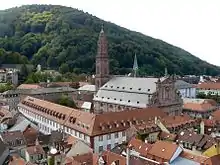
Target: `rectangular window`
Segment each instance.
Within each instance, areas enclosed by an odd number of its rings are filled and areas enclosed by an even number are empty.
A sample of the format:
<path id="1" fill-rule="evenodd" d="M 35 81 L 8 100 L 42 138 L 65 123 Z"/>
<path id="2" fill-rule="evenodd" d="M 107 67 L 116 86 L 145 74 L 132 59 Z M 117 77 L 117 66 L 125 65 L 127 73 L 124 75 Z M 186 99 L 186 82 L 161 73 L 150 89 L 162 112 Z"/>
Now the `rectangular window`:
<path id="1" fill-rule="evenodd" d="M 103 150 L 103 146 L 99 146 L 99 152 L 102 152 Z"/>
<path id="2" fill-rule="evenodd" d="M 124 130 L 122 133 L 123 138 L 125 135 L 126 137 L 126 132 Z"/>
<path id="3" fill-rule="evenodd" d="M 110 140 L 111 138 L 111 134 L 108 134 L 107 136 L 107 140 Z"/>
<path id="4" fill-rule="evenodd" d="M 118 138 L 118 133 L 115 133 L 115 138 Z"/>
<path id="5" fill-rule="evenodd" d="M 99 141 L 103 141 L 103 136 L 99 136 Z"/>
<path id="6" fill-rule="evenodd" d="M 107 150 L 111 150 L 111 144 L 108 144 L 107 146 Z"/>

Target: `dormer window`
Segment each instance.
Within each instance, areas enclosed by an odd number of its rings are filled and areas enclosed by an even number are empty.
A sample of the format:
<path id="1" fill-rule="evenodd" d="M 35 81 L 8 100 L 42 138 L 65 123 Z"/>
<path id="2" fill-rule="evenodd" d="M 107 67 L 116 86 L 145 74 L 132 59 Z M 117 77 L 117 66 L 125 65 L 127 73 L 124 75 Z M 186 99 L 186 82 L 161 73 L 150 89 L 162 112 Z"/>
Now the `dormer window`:
<path id="1" fill-rule="evenodd" d="M 110 87 L 113 88 L 113 86 Z"/>
<path id="2" fill-rule="evenodd" d="M 111 99 L 109 97 L 106 99 Z"/>
<path id="3" fill-rule="evenodd" d="M 125 89 L 125 87 L 122 87 L 122 89 Z"/>
<path id="4" fill-rule="evenodd" d="M 150 90 L 151 89 L 148 89 L 148 93 Z"/>
<path id="5" fill-rule="evenodd" d="M 116 100 L 116 98 L 113 99 Z"/>
<path id="6" fill-rule="evenodd" d="M 107 87 L 107 85 L 104 86 Z"/>
<path id="7" fill-rule="evenodd" d="M 137 104 L 139 104 L 139 101 L 137 101 Z"/>
<path id="8" fill-rule="evenodd" d="M 116 88 L 119 89 L 119 87 Z"/>
<path id="9" fill-rule="evenodd" d="M 122 101 L 122 99 L 119 100 Z"/>
<path id="10" fill-rule="evenodd" d="M 142 88 L 138 88 L 139 92 L 141 89 Z"/>
<path id="11" fill-rule="evenodd" d="M 130 100 L 127 101 L 130 103 Z"/>
<path id="12" fill-rule="evenodd" d="M 132 90 L 132 88 L 129 89 Z"/>
<path id="13" fill-rule="evenodd" d="M 104 99 L 104 97 L 101 98 Z"/>

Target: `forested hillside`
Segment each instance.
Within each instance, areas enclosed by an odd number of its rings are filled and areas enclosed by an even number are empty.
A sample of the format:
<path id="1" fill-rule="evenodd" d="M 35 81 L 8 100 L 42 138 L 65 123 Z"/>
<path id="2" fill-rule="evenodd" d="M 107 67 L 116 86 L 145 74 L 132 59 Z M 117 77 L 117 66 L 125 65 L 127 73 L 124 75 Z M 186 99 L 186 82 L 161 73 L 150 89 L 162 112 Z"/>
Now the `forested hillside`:
<path id="1" fill-rule="evenodd" d="M 102 23 L 104 23 L 104 27 L 109 43 L 109 49 L 111 72 L 114 74 L 124 74 L 129 72 L 132 67 L 134 55 L 136 52 L 141 74 L 163 74 L 165 66 L 170 73 L 183 74 L 210 74 L 215 75 L 220 73 L 220 68 L 203 61 L 187 52 L 181 49 L 164 42 L 139 33 L 130 31 L 124 28 L 118 26 L 112 23 L 106 22 L 96 17 L 82 11 L 75 9 L 66 7 L 49 5 L 32 5 L 0 11 L 0 48 L 10 52 L 5 53 L 2 49 L 0 52 L 0 63 L 27 63 L 27 59 L 18 54 L 26 56 L 34 65 L 40 64 L 45 68 L 58 69 L 62 72 L 87 73 L 91 73 L 95 71 L 95 59 L 97 44 L 97 39 Z"/>

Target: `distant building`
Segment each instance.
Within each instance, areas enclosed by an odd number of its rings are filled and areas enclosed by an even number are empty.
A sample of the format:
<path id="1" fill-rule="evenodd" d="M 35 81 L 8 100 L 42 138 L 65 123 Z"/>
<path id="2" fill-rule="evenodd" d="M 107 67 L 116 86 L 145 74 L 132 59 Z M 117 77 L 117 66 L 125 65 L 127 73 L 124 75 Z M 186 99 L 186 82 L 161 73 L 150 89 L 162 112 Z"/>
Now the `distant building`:
<path id="1" fill-rule="evenodd" d="M 1 165 L 6 164 L 6 162 L 9 156 L 10 152 L 9 153 L 9 148 L 2 140 L 1 138 L 0 141 L 0 163 Z"/>
<path id="2" fill-rule="evenodd" d="M 94 113 L 100 113 L 112 111 L 114 112 L 117 111 L 130 110 L 138 108 L 144 108 L 154 106 L 162 108 L 163 110 L 171 115 L 177 115 L 181 113 L 182 109 L 182 100 L 180 94 L 179 96 L 177 90 L 175 87 L 175 81 L 172 76 L 171 77 L 158 79 L 159 78 L 149 78 L 127 77 L 115 77 L 108 81 L 105 85 L 100 88 L 94 97 L 93 101 L 94 101 Z"/>
<path id="3" fill-rule="evenodd" d="M 183 98 L 196 98 L 196 86 L 192 84 L 190 84 L 182 80 L 176 80 L 175 85 L 175 86 L 178 90 Z"/>
<path id="4" fill-rule="evenodd" d="M 44 88 L 39 86 L 35 84 L 36 85 L 23 85 L 21 89 L 21 87 L 15 90 L 10 90 L 3 93 L 0 96 L 3 99 L 5 99 L 9 106 L 9 110 L 17 110 L 17 105 L 19 102 L 21 100 L 27 96 L 32 96 L 41 99 L 51 101 L 56 101 L 63 95 L 65 95 L 72 99 L 75 94 L 76 91 L 77 90 L 70 87 L 49 88 Z M 34 88 L 29 88 L 31 87 L 36 87 Z"/>
<path id="5" fill-rule="evenodd" d="M 14 69 L 9 69 L 11 70 L 7 69 L 0 69 L 0 82 L 3 83 L 10 83 L 14 85 L 17 85 L 18 83 L 18 71 Z"/>
<path id="6" fill-rule="evenodd" d="M 205 119 L 209 118 L 209 117 L 213 112 L 217 110 L 217 106 L 212 104 L 206 100 L 202 101 L 204 102 L 188 102 L 183 104 L 183 112 L 184 114 L 188 114 L 190 116 L 194 118 L 200 118 Z"/>
<path id="7" fill-rule="evenodd" d="M 30 120 L 38 123 L 39 131 L 45 134 L 49 134 L 55 130 L 63 130 L 67 134 L 71 135 L 89 145 L 93 149 L 95 153 L 99 153 L 107 149 L 111 149 L 119 144 L 123 143 L 127 140 L 125 131 L 132 125 L 136 125 L 141 123 L 146 122 L 150 119 L 154 118 L 155 116 L 162 117 L 167 115 L 158 108 L 149 108 L 141 110 L 129 111 L 114 112 L 101 114 L 94 114 L 82 111 L 77 110 L 59 105 L 46 101 L 37 99 L 32 97 L 26 97 L 23 101 L 19 103 L 18 108 L 20 113 L 21 113 Z"/>
<path id="8" fill-rule="evenodd" d="M 220 82 L 203 82 L 205 83 L 198 84 L 197 87 L 197 93 L 203 93 L 207 95 L 209 94 L 212 95 L 218 95 L 216 94 L 220 95 Z"/>

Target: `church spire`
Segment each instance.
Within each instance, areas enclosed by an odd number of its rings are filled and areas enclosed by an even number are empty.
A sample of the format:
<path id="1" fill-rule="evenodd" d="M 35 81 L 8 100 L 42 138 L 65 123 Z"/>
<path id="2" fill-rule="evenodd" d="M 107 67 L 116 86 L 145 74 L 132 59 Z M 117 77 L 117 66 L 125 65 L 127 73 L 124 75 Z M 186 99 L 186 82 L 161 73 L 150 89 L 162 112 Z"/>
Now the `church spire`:
<path id="1" fill-rule="evenodd" d="M 104 24 L 102 24 L 100 33 L 104 33 Z"/>
<path id="2" fill-rule="evenodd" d="M 168 72 L 166 67 L 165 69 L 164 76 L 167 77 L 168 76 Z"/>
<path id="3" fill-rule="evenodd" d="M 135 78 L 137 76 L 138 66 L 136 53 L 135 52 L 134 62 L 133 66 L 134 76 Z"/>
<path id="4" fill-rule="evenodd" d="M 108 44 L 105 33 L 104 32 L 103 23 L 101 29 L 101 30 L 99 35 L 97 52 L 96 59 L 96 69 L 95 84 L 97 88 L 98 89 L 106 83 L 109 79 L 109 65 L 108 48 Z"/>

